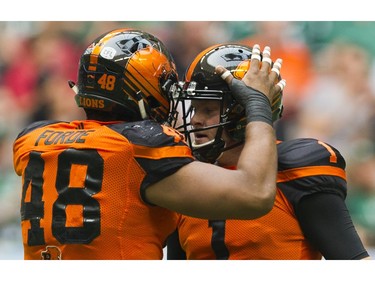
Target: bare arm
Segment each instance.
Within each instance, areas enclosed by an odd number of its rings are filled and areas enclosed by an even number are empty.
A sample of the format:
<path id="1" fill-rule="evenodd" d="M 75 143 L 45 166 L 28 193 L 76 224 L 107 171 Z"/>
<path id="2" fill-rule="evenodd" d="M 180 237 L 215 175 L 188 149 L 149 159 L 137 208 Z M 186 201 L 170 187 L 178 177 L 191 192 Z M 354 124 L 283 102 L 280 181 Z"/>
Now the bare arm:
<path id="1" fill-rule="evenodd" d="M 274 202 L 277 170 L 277 161 L 276 138 L 272 123 L 266 122 L 262 119 L 271 119 L 269 102 L 275 93 L 282 90 L 280 85 L 276 83 L 278 76 L 276 72 L 270 70 L 270 64 L 265 62 L 260 66 L 259 60 L 254 58 L 248 71 L 241 82 L 231 89 L 235 97 L 245 107 L 248 118 L 245 144 L 240 156 L 236 170 L 228 170 L 217 166 L 196 161 L 185 166 L 174 174 L 149 187 L 146 192 L 147 199 L 155 204 L 190 216 L 214 219 L 253 219 L 264 215 L 271 210 Z M 219 67 L 215 70 L 231 85 L 233 78 L 223 67 Z"/>

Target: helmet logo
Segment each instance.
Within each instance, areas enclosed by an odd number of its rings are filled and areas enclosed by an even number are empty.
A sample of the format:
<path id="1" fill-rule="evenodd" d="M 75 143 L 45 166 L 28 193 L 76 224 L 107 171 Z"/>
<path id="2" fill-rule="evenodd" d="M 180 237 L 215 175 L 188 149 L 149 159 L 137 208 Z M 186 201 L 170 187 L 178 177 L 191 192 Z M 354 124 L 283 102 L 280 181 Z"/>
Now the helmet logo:
<path id="1" fill-rule="evenodd" d="M 238 64 L 237 68 L 234 70 L 232 74 L 233 74 L 234 78 L 241 80 L 243 78 L 250 66 L 250 60 L 247 59 Z"/>
<path id="2" fill-rule="evenodd" d="M 110 47 L 105 47 L 100 53 L 101 56 L 106 59 L 113 59 L 116 54 L 116 50 L 114 48 Z"/>
<path id="3" fill-rule="evenodd" d="M 144 36 L 135 36 L 135 37 L 124 40 L 119 41 L 116 43 L 117 45 L 121 50 L 124 54 L 130 57 L 133 54 L 138 51 L 146 48 L 150 46 L 151 48 L 152 44 L 146 39 L 142 37 Z"/>
<path id="4" fill-rule="evenodd" d="M 249 57 L 249 56 L 245 54 L 239 53 L 229 53 L 231 54 L 226 54 L 222 56 L 223 60 L 230 62 L 231 61 L 243 61 L 250 58 Z"/>
<path id="5" fill-rule="evenodd" d="M 89 108 L 102 109 L 105 107 L 105 103 L 104 100 L 101 99 L 93 98 L 79 97 L 77 100 L 78 105 L 81 107 Z"/>

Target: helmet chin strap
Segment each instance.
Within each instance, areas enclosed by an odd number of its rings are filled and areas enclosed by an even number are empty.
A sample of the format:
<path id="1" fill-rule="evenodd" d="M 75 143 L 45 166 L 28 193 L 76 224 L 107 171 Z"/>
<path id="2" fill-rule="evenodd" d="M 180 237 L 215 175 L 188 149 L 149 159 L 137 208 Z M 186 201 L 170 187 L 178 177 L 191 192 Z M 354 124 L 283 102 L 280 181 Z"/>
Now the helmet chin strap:
<path id="1" fill-rule="evenodd" d="M 68 80 L 69 87 L 73 90 L 76 95 L 78 94 L 78 88 L 75 83 L 76 82 L 70 81 L 72 80 Z"/>
<path id="2" fill-rule="evenodd" d="M 216 163 L 217 159 L 221 157 L 223 150 L 225 146 L 225 142 L 221 137 L 223 129 L 219 127 L 216 133 L 216 134 L 215 138 L 209 141 L 202 144 L 196 144 L 194 139 L 192 144 L 193 152 L 194 156 L 199 160 L 203 162 L 212 163 Z"/>
<path id="3" fill-rule="evenodd" d="M 244 141 L 240 141 L 228 147 L 224 147 L 223 149 L 223 153 L 224 152 L 237 147 L 244 144 Z"/>
<path id="4" fill-rule="evenodd" d="M 197 144 L 194 140 L 192 143 L 193 153 L 196 158 L 200 161 L 205 162 L 214 163 L 221 158 L 224 152 L 237 147 L 243 144 L 244 142 L 245 141 L 240 141 L 233 144 L 227 147 L 225 141 L 221 138 L 216 138 L 201 144 Z"/>
<path id="5" fill-rule="evenodd" d="M 144 102 L 141 95 L 141 91 L 138 91 L 136 95 L 137 96 L 138 104 L 138 105 L 142 119 L 144 120 L 148 118 L 144 104 Z"/>
<path id="6" fill-rule="evenodd" d="M 214 143 L 215 141 L 215 139 L 213 139 L 209 141 L 201 144 L 197 144 L 194 139 L 194 142 L 193 140 L 192 147 L 195 149 L 201 148 L 209 145 Z"/>
<path id="7" fill-rule="evenodd" d="M 142 99 L 138 101 L 138 107 L 139 107 L 142 119 L 145 119 L 143 120 L 147 119 L 148 115 L 147 117 L 146 111 L 144 106 L 144 102 Z"/>
<path id="8" fill-rule="evenodd" d="M 221 138 L 219 139 L 215 139 L 210 141 L 203 144 L 197 145 L 193 148 L 193 153 L 196 158 L 200 161 L 208 163 L 215 163 L 217 159 L 221 156 L 224 146 L 225 148 L 225 143 Z"/>

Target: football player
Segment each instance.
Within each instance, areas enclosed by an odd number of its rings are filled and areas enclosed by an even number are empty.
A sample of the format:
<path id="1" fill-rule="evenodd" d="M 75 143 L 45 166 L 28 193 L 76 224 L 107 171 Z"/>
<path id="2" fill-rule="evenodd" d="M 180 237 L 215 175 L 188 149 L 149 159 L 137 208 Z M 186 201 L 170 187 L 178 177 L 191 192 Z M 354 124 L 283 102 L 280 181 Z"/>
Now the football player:
<path id="1" fill-rule="evenodd" d="M 303 138 L 277 142 L 278 168 L 276 199 L 271 212 L 255 220 L 209 220 L 179 215 L 177 231 L 169 238 L 167 249 L 168 259 L 239 259 L 272 260 L 333 259 L 363 259 L 369 256 L 358 235 L 346 206 L 347 184 L 345 170 L 345 160 L 338 150 L 331 145 L 313 138 Z M 186 102 L 186 106 L 182 106 L 184 124 L 181 129 L 185 132 L 195 156 L 201 161 L 212 163 L 230 170 L 237 170 L 245 138 L 246 115 L 245 110 L 231 94 L 229 86 L 214 75 L 216 64 L 223 65 L 236 79 L 241 79 L 253 62 L 254 50 L 244 45 L 221 44 L 210 47 L 199 54 L 187 69 L 185 80 L 180 98 Z M 277 121 L 282 113 L 282 92 L 274 96 L 272 103 L 273 122 Z M 259 161 L 251 156 L 246 161 Z M 263 156 L 263 149 L 259 149 L 258 154 Z"/>
<path id="2" fill-rule="evenodd" d="M 232 171 L 195 160 L 182 134 L 166 125 L 176 119 L 171 112 L 176 113 L 173 97 L 178 89 L 178 78 L 173 58 L 162 42 L 151 34 L 139 30 L 127 29 L 116 29 L 100 36 L 89 45 L 80 58 L 77 85 L 70 80 L 69 85 L 76 93 L 75 98 L 77 105 L 85 110 L 88 119 L 71 121 L 50 120 L 33 123 L 20 132 L 14 143 L 14 167 L 17 174 L 22 177 L 21 224 L 25 259 L 161 259 L 166 240 L 176 227 L 177 217 L 175 211 L 191 216 L 216 219 L 235 218 L 257 218 L 271 210 L 275 196 L 276 164 L 275 133 L 271 123 L 270 99 L 282 90 L 283 84 L 274 85 L 282 63 L 270 72 L 270 64 L 265 63 L 261 65 L 259 59 L 254 58 L 252 70 L 242 81 L 233 84 L 233 92 L 247 110 L 246 139 L 251 141 L 246 143 L 237 171 Z M 218 66 L 216 76 L 230 83 L 232 79 L 223 67 Z M 260 47 L 256 44 L 255 48 L 260 54 Z M 270 50 L 267 46 L 266 50 L 270 56 Z M 249 158 L 256 160 L 250 163 Z"/>

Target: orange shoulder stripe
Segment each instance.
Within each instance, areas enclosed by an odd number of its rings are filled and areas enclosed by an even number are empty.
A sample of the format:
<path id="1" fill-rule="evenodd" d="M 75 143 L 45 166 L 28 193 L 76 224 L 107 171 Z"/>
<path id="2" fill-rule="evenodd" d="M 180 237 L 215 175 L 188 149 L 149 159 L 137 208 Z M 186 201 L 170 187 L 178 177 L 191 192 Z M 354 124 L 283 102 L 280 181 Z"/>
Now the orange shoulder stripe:
<path id="1" fill-rule="evenodd" d="M 137 145 L 134 145 L 134 149 L 135 157 L 154 159 L 158 159 L 174 157 L 185 157 L 194 158 L 191 154 L 191 150 L 186 146 L 172 146 L 160 148 L 153 149 L 149 147 Z"/>
<path id="2" fill-rule="evenodd" d="M 279 183 L 293 180 L 304 177 L 322 175 L 338 176 L 345 180 L 346 180 L 346 173 L 343 169 L 335 167 L 329 166 L 309 166 L 311 167 L 296 168 L 278 172 L 277 181 L 277 183 Z"/>

